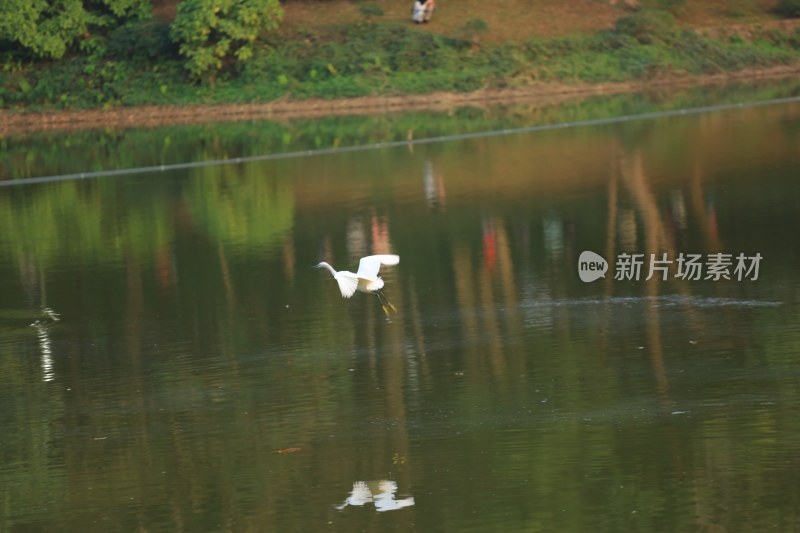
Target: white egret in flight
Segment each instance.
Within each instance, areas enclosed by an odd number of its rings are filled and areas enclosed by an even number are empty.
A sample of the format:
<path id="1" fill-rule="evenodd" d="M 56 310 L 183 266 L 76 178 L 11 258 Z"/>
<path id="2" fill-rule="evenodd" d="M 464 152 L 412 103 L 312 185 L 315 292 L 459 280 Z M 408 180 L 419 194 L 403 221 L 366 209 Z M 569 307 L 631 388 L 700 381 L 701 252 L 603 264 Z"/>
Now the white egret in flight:
<path id="1" fill-rule="evenodd" d="M 336 271 L 328 262 L 321 262 L 312 268 L 325 268 L 329 270 L 338 284 L 343 298 L 351 298 L 356 291 L 376 294 L 384 308 L 384 312 L 388 314 L 387 305 L 396 311 L 393 305 L 379 291 L 384 287 L 384 282 L 378 274 L 381 265 L 391 266 L 399 263 L 399 255 L 386 254 L 363 257 L 360 261 L 358 271 L 354 273 L 347 271 Z"/>

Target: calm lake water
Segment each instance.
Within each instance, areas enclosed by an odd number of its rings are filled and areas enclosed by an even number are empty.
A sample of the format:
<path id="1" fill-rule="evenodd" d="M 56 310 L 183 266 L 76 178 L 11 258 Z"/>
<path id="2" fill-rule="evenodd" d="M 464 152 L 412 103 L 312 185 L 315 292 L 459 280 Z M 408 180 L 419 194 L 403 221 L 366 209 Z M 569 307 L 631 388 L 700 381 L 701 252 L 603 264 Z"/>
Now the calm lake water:
<path id="1" fill-rule="evenodd" d="M 800 531 L 800 145 L 800 103 L 782 104 L 330 154 L 97 178 L 0 187 L 0 531 L 503 531 Z M 283 124 L 243 123 L 138 130 L 25 135 L 3 139 L 2 178 L 9 179 L 213 159 L 598 118 L 680 107 L 688 100 L 655 100 L 632 95 L 544 110 L 522 107 Z M 361 256 L 397 252 L 401 263 L 381 270 L 394 311 L 385 314 L 376 296 L 360 294 L 344 301 L 329 273 L 309 268 L 321 260 L 354 271 Z M 605 279 L 581 282 L 577 258 L 588 249 L 609 260 Z M 697 253 L 700 279 L 678 275 L 678 260 Z M 627 254 L 644 254 L 640 273 L 622 269 Z"/>

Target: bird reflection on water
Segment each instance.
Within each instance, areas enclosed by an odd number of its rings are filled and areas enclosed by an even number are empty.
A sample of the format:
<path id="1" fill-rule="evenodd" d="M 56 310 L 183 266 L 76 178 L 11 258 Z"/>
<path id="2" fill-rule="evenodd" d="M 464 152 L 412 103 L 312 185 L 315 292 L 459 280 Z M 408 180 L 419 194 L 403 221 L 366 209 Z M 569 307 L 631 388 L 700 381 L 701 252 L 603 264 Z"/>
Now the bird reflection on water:
<path id="1" fill-rule="evenodd" d="M 407 507 L 413 506 L 415 502 L 413 496 L 409 496 L 401 499 L 396 499 L 395 495 L 398 489 L 397 483 L 392 480 L 381 480 L 368 482 L 360 481 L 354 481 L 351 493 L 342 504 L 335 506 L 337 510 L 341 510 L 348 506 L 363 506 L 369 503 L 373 503 L 377 512 L 382 512 L 401 509 Z"/>

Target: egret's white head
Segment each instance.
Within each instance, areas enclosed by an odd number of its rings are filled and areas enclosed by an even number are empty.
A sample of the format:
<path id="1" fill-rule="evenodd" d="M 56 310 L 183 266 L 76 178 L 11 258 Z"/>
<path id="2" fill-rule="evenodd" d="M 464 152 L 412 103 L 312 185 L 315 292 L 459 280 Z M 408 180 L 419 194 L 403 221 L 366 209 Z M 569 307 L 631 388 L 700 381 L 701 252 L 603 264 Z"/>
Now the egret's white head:
<path id="1" fill-rule="evenodd" d="M 336 271 L 326 262 L 323 261 L 312 267 L 313 268 L 323 268 L 328 270 L 331 274 L 336 275 Z"/>

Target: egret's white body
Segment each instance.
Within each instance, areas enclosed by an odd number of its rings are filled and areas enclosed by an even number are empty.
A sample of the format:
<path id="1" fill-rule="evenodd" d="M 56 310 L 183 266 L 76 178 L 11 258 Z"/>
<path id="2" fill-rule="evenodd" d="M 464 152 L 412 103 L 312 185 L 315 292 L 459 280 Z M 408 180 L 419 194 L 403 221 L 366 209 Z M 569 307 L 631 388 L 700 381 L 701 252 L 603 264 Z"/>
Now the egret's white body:
<path id="1" fill-rule="evenodd" d="M 331 265 L 326 262 L 322 262 L 315 266 L 315 268 L 325 268 L 329 270 L 338 284 L 341 294 L 343 298 L 351 298 L 356 291 L 367 293 L 375 293 L 384 287 L 384 282 L 378 275 L 381 265 L 391 266 L 399 264 L 399 255 L 386 254 L 363 257 L 360 261 L 358 271 L 354 273 L 347 271 L 336 271 Z"/>

